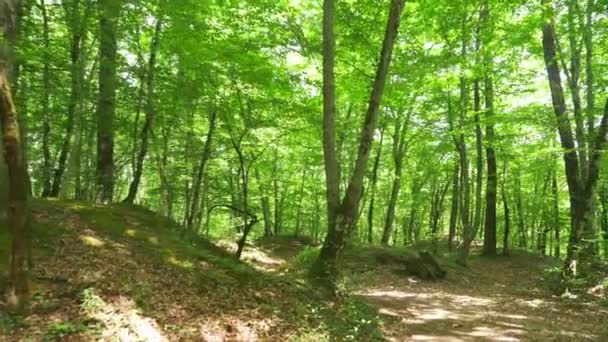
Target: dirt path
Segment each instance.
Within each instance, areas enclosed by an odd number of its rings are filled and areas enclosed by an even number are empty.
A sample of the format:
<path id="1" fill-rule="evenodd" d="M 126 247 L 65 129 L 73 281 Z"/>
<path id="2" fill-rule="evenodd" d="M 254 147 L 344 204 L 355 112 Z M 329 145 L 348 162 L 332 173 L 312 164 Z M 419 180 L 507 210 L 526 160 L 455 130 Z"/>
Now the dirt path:
<path id="1" fill-rule="evenodd" d="M 608 341 L 608 312 L 594 305 L 586 304 L 581 299 L 555 297 L 550 294 L 543 279 L 542 265 L 530 262 L 531 258 L 516 257 L 474 262 L 469 270 L 451 270 L 446 280 L 434 283 L 422 282 L 415 279 L 388 274 L 375 277 L 375 284 L 369 284 L 358 293 L 364 300 L 377 307 L 381 314 L 386 338 L 390 341 Z"/>

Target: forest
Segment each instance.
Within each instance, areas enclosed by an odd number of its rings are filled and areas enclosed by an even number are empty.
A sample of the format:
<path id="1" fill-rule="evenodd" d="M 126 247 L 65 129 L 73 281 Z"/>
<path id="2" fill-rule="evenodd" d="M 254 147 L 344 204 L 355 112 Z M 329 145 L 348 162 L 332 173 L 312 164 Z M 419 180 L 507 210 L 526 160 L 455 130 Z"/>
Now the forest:
<path id="1" fill-rule="evenodd" d="M 604 156 L 608 141 L 608 2 L 603 0 L 0 0 L 0 123 L 3 155 L 0 169 L 0 341 L 452 341 L 607 341 L 608 332 L 608 162 Z"/>

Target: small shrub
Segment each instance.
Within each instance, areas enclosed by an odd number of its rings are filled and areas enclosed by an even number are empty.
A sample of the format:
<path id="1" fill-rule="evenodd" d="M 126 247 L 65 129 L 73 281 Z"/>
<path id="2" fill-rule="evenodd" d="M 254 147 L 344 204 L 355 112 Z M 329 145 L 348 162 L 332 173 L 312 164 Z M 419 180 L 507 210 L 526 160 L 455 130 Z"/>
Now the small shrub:
<path id="1" fill-rule="evenodd" d="M 299 268 L 306 269 L 310 268 L 318 258 L 320 251 L 318 248 L 310 247 L 307 246 L 295 256 L 293 260 L 293 264 Z"/>
<path id="2" fill-rule="evenodd" d="M 48 326 L 45 336 L 45 340 L 59 340 L 71 335 L 77 334 L 83 332 L 87 330 L 86 326 L 80 323 L 77 324 L 67 321 L 63 322 L 53 323 Z"/>

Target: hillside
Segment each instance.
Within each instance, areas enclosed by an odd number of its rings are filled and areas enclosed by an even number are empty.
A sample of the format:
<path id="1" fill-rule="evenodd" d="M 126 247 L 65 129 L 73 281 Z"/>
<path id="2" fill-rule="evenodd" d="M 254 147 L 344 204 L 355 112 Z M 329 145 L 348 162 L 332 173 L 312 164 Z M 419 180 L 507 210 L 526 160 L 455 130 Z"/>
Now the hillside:
<path id="1" fill-rule="evenodd" d="M 183 341 L 315 340 L 333 337 L 340 339 L 350 336 L 367 339 L 377 332 L 377 326 L 371 324 L 375 317 L 374 311 L 353 300 L 331 306 L 317 298 L 311 290 L 291 278 L 262 272 L 242 262 L 208 241 L 176 232 L 178 228 L 173 223 L 142 208 L 122 206 L 100 207 L 78 202 L 41 201 L 33 203 L 33 261 L 32 284 L 33 300 L 31 314 L 26 317 L 10 316 L 0 309 L 0 340 L 17 341 L 66 340 Z M 0 235 L 0 253 L 8 249 L 6 235 Z M 358 318 L 370 322 L 361 327 Z"/>

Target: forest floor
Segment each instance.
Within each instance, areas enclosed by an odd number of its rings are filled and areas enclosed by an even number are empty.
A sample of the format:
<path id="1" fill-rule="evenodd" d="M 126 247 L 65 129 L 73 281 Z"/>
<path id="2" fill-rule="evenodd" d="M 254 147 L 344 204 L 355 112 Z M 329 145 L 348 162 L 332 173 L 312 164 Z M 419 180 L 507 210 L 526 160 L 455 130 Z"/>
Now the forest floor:
<path id="1" fill-rule="evenodd" d="M 608 341 L 608 308 L 603 308 L 589 299 L 576 296 L 554 296 L 547 286 L 544 269 L 552 263 L 537 257 L 523 254 L 509 257 L 499 257 L 492 259 L 473 258 L 468 270 L 449 266 L 447 278 L 437 282 L 424 282 L 411 277 L 387 274 L 367 278 L 376 280 L 359 287 L 358 293 L 363 299 L 377 308 L 382 316 L 385 337 L 391 341 L 580 341 Z"/>
<path id="2" fill-rule="evenodd" d="M 23 316 L 7 314 L 0 299 L 0 341 L 295 341 L 550 341 L 608 341 L 608 309 L 585 295 L 555 296 L 549 288 L 546 270 L 556 265 L 555 260 L 518 252 L 509 257 L 483 258 L 473 255 L 468 269 L 453 264 L 449 254 L 440 251 L 439 263 L 447 270 L 447 279 L 435 282 L 424 281 L 404 274 L 402 265 L 377 258 L 379 254 L 401 255 L 413 252 L 409 249 L 351 246 L 343 257 L 344 280 L 342 285 L 351 296 L 335 302 L 327 302 L 306 284 L 304 273 L 319 252 L 305 239 L 283 237 L 254 241 L 246 247 L 242 262 L 234 259 L 231 252 L 235 242 L 221 240 L 216 244 L 184 233 L 172 222 L 142 208 L 121 206 L 99 207 L 84 203 L 61 201 L 40 201 L 33 204 L 33 235 L 34 239 L 31 312 Z M 6 230 L 0 228 L 0 255 L 5 255 L 8 248 Z M 6 269 L 6 260 L 0 258 L 0 270 Z M 0 271 L 0 291 L 3 286 L 4 273 Z"/>
<path id="3" fill-rule="evenodd" d="M 153 342 L 176 341 L 305 341 L 354 339 L 359 340 L 373 340 L 381 333 L 377 325 L 360 325 L 358 318 L 370 322 L 375 318 L 376 310 L 354 299 L 342 304 L 327 302 L 308 286 L 290 277 L 258 270 L 247 263 L 236 260 L 232 254 L 210 242 L 185 232 L 172 222 L 142 208 L 118 205 L 107 207 L 68 201 L 36 201 L 32 205 L 33 250 L 31 276 L 31 309 L 24 315 L 8 314 L 0 297 L 0 341 L 140 341 Z M 0 227 L 0 256 L 8 255 L 9 241 L 5 227 Z M 3 256 L 0 260 L 0 292 L 6 281 L 6 261 Z"/>
<path id="4" fill-rule="evenodd" d="M 425 281 L 405 274 L 402 265 L 379 262 L 378 254 L 385 254 L 385 248 L 356 246 L 347 250 L 343 260 L 345 271 L 345 287 L 378 310 L 384 338 L 389 341 L 443 341 L 447 342 L 468 341 L 608 341 L 608 306 L 595 296 L 584 294 L 555 295 L 551 285 L 555 283 L 549 270 L 558 268 L 561 264 L 553 258 L 537 256 L 526 252 L 514 251 L 507 257 L 484 258 L 477 255 L 472 256 L 467 268 L 455 264 L 448 253 L 439 253 L 441 266 L 447 270 L 447 278 L 439 281 Z M 274 247 L 269 251 L 280 250 L 279 257 L 288 255 L 284 246 L 278 249 Z M 399 254 L 408 253 L 407 249 L 393 249 L 393 253 Z"/>

